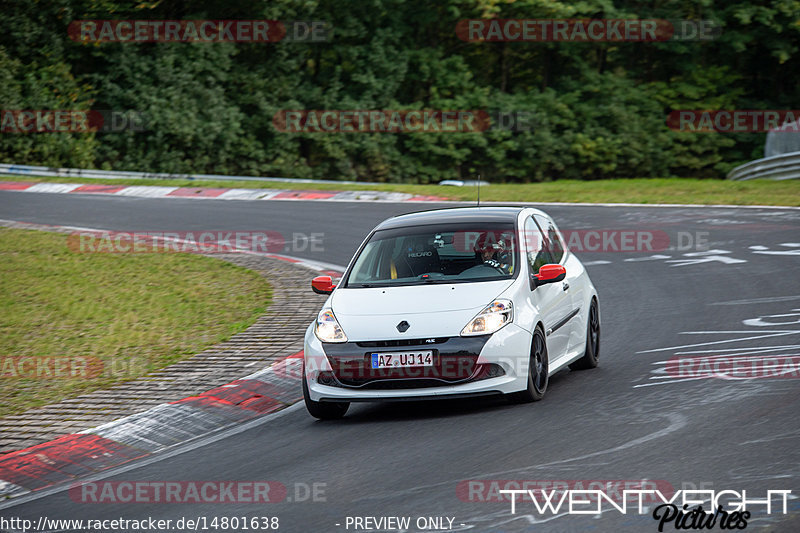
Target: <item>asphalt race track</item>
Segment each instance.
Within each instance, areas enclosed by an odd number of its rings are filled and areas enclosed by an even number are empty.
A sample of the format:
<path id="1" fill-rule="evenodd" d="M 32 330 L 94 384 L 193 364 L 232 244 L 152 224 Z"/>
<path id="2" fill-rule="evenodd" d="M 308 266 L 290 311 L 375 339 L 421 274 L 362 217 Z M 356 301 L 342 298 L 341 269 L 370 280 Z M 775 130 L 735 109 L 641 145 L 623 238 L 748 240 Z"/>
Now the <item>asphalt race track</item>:
<path id="1" fill-rule="evenodd" d="M 785 516 L 776 505 L 768 515 L 764 506 L 753 506 L 748 530 L 800 531 L 800 421 L 800 372 L 777 378 L 730 379 L 696 376 L 695 369 L 668 362 L 675 357 L 740 358 L 746 366 L 757 360 L 798 361 L 800 340 L 800 210 L 672 207 L 544 206 L 564 230 L 647 231 L 669 236 L 669 246 L 658 250 L 579 252 L 599 292 L 603 326 L 599 368 L 585 372 L 562 371 L 552 378 L 544 402 L 512 406 L 502 400 L 403 403 L 390 405 L 354 405 L 343 421 L 322 423 L 311 418 L 300 404 L 237 429 L 110 472 L 105 479 L 121 481 L 226 480 L 274 480 L 287 486 L 287 500 L 272 504 L 78 504 L 61 488 L 2 504 L 0 516 L 91 519 L 192 518 L 277 516 L 281 531 L 304 532 L 354 531 L 348 517 L 410 516 L 412 532 L 419 517 L 450 517 L 453 530 L 484 532 L 529 531 L 658 531 L 650 504 L 642 515 L 632 506 L 625 515 L 607 507 L 601 516 L 538 513 L 528 498 L 518 502 L 513 515 L 509 501 L 478 501 L 487 495 L 476 485 L 458 483 L 472 480 L 526 480 L 577 483 L 648 480 L 675 489 L 746 490 L 749 498 L 763 498 L 769 490 L 793 490 Z M 286 254 L 345 266 L 367 232 L 380 220 L 393 215 L 437 206 L 424 204 L 188 200 L 0 192 L 0 219 L 118 230 L 273 230 L 285 235 L 322 233 L 322 252 L 289 245 Z M 306 491 L 317 483 L 316 499 Z"/>

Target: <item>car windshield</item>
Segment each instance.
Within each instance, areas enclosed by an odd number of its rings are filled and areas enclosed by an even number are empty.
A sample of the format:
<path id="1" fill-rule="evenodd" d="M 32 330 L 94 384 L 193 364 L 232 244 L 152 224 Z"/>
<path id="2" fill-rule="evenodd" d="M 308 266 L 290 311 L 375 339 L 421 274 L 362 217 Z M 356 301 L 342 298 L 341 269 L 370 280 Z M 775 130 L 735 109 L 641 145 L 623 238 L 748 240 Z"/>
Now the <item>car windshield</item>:
<path id="1" fill-rule="evenodd" d="M 485 281 L 513 278 L 517 270 L 517 245 L 514 225 L 509 223 L 477 223 L 473 226 L 434 225 L 382 230 L 375 232 L 356 259 L 344 286 L 353 288 L 383 286 Z"/>

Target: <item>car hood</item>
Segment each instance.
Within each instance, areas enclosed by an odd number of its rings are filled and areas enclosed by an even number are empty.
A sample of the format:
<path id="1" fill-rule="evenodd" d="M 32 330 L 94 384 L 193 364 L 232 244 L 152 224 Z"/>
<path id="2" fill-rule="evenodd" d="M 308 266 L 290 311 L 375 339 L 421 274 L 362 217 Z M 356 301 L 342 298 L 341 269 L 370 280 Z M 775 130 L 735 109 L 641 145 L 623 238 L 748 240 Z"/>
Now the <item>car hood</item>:
<path id="1" fill-rule="evenodd" d="M 353 341 L 370 340 L 410 339 L 459 335 L 466 323 L 513 284 L 513 279 L 488 282 L 455 284 L 431 284 L 399 287 L 338 289 L 333 292 L 330 302 L 334 313 L 348 338 Z M 398 332 L 397 325 L 404 319 L 410 326 L 406 332 Z"/>

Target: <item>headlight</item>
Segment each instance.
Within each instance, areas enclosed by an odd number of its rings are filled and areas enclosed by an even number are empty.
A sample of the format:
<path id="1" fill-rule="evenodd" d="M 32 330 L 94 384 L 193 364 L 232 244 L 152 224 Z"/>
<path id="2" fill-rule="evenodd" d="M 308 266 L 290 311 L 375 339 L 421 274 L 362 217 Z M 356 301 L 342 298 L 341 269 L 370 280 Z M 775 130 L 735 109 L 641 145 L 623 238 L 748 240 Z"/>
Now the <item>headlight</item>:
<path id="1" fill-rule="evenodd" d="M 466 325 L 461 332 L 461 336 L 466 336 L 490 334 L 497 331 L 513 320 L 513 306 L 511 301 L 506 299 L 498 299 L 491 303 Z"/>
<path id="2" fill-rule="evenodd" d="M 346 342 L 347 338 L 343 330 L 336 319 L 331 309 L 323 309 L 318 316 L 315 328 L 315 333 L 318 339 L 323 342 L 338 343 Z"/>

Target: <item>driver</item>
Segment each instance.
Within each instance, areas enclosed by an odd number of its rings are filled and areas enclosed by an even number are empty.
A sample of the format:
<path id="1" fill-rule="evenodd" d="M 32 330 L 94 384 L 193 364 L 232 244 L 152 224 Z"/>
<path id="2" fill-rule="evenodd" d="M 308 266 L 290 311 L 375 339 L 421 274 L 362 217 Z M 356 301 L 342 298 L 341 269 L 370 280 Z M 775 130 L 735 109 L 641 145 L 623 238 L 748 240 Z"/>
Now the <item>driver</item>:
<path id="1" fill-rule="evenodd" d="M 505 273 L 510 275 L 513 271 L 513 263 L 511 253 L 510 246 L 506 239 L 501 237 L 499 238 L 491 232 L 483 232 L 475 242 L 474 249 L 477 258 L 485 265 L 501 270 Z"/>

